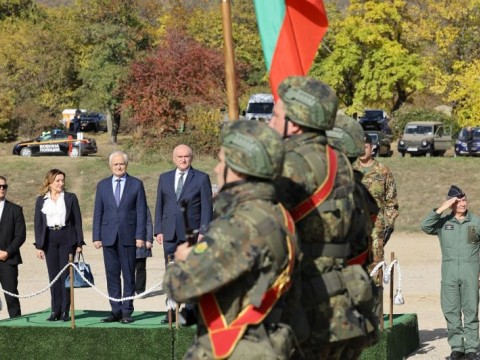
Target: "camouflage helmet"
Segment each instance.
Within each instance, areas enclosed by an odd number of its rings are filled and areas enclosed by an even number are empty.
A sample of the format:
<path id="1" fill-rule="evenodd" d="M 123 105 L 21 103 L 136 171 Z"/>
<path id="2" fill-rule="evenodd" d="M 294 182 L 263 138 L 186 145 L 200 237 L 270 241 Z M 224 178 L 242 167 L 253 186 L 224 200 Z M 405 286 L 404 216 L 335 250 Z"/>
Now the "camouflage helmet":
<path id="1" fill-rule="evenodd" d="M 326 132 L 327 134 L 329 144 L 334 147 L 344 152 L 349 157 L 358 157 L 365 154 L 364 132 L 362 126 L 357 121 L 350 117 L 342 114 L 337 115 L 333 129 Z"/>
<path id="2" fill-rule="evenodd" d="M 280 175 L 283 169 L 284 151 L 283 140 L 277 132 L 266 124 L 252 121 L 240 120 L 225 128 L 223 135 L 222 144 L 224 149 L 225 161 L 230 168 L 240 173 L 264 179 L 273 179 Z"/>
<path id="3" fill-rule="evenodd" d="M 332 128 L 334 123 L 338 105 L 338 100 L 334 91 L 326 84 L 318 80 L 309 77 L 301 76 L 293 76 L 285 79 L 280 85 L 278 90 L 279 98 L 284 102 L 285 106 L 286 116 L 294 123 L 310 128 L 321 130 L 328 130 Z"/>

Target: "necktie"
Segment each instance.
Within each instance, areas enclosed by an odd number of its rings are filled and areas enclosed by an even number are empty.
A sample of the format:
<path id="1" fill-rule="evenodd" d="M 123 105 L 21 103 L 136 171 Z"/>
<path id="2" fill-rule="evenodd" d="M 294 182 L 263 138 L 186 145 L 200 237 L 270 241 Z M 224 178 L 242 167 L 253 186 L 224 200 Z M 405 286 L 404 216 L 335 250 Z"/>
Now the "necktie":
<path id="1" fill-rule="evenodd" d="M 180 178 L 179 178 L 176 190 L 176 196 L 177 200 L 178 200 L 182 191 L 184 182 L 183 183 L 183 179 L 184 173 L 180 173 Z"/>
<path id="2" fill-rule="evenodd" d="M 118 207 L 120 203 L 121 187 L 121 179 L 116 179 L 118 180 L 114 180 L 117 182 L 114 195 L 117 206 Z"/>

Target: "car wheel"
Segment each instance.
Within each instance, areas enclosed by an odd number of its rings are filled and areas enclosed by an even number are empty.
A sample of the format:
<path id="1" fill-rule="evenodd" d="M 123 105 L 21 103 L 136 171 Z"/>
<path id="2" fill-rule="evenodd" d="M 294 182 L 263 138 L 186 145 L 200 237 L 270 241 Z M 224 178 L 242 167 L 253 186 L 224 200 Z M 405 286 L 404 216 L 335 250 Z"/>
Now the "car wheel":
<path id="1" fill-rule="evenodd" d="M 32 152 L 30 148 L 26 147 L 24 148 L 22 148 L 20 152 L 20 155 L 26 157 L 30 157 L 32 154 Z"/>
<path id="2" fill-rule="evenodd" d="M 430 157 L 434 156 L 434 152 L 433 147 L 430 147 L 428 151 L 427 151 L 425 155 L 427 156 L 425 157 Z"/>
<path id="3" fill-rule="evenodd" d="M 401 152 L 401 156 L 402 158 L 405 157 L 405 152 Z"/>
<path id="4" fill-rule="evenodd" d="M 70 157 L 78 157 L 80 156 L 80 152 L 78 147 L 73 147 L 70 153 Z"/>

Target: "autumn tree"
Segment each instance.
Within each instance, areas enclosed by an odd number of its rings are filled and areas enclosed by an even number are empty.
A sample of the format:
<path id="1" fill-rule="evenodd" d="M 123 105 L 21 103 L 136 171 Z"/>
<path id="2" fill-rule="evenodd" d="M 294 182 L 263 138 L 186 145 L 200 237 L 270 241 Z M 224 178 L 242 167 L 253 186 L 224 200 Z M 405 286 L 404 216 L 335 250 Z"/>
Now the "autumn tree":
<path id="1" fill-rule="evenodd" d="M 219 108 L 223 102 L 225 84 L 223 58 L 221 53 L 206 47 L 185 34 L 180 30 L 172 30 L 166 36 L 164 40 L 152 55 L 132 64 L 131 71 L 123 86 L 124 100 L 121 108 L 130 113 L 132 124 L 143 127 L 143 133 L 152 138 L 159 138 L 163 134 L 176 131 L 183 123 L 187 122 L 187 108 L 200 104 L 208 105 Z"/>
<path id="2" fill-rule="evenodd" d="M 423 72 L 419 55 L 415 53 L 415 47 L 408 41 L 407 2 L 400 0 L 391 0 L 387 1 L 377 0 L 370 1 L 358 0 L 351 0 L 345 16 L 338 13 L 330 19 L 330 29 L 325 39 L 326 45 L 322 47 L 321 54 L 313 68 L 311 74 L 323 79 L 335 89 L 342 102 L 349 108 L 349 112 L 361 112 L 367 106 L 381 107 L 393 111 L 399 108 L 414 93 L 424 87 L 421 76 Z"/>
<path id="3" fill-rule="evenodd" d="M 412 3 L 410 10 L 416 20 L 412 22 L 414 40 L 423 46 L 422 57 L 425 64 L 427 83 L 432 91 L 443 96 L 444 101 L 454 105 L 454 113 L 459 123 L 464 126 L 471 125 L 478 125 L 480 120 L 479 113 L 479 87 L 480 31 L 480 0 L 424 0 Z"/>

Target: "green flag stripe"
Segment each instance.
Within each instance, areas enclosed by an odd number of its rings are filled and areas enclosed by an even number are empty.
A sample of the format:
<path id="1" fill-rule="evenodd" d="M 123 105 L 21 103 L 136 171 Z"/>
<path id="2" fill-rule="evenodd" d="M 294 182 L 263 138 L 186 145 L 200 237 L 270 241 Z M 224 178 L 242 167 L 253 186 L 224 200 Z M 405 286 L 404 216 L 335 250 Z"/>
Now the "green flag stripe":
<path id="1" fill-rule="evenodd" d="M 286 10 L 285 0 L 254 0 L 256 14 L 264 55 L 267 70 L 270 71 L 273 56 L 281 28 L 283 24 Z"/>

